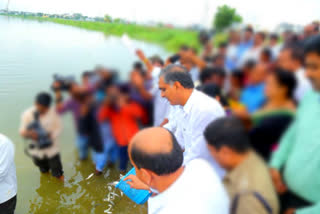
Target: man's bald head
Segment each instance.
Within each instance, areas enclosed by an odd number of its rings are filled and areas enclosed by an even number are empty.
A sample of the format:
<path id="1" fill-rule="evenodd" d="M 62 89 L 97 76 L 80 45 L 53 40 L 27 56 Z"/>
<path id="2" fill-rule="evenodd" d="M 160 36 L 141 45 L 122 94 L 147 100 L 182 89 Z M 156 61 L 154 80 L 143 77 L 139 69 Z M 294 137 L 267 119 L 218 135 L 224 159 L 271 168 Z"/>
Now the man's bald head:
<path id="1" fill-rule="evenodd" d="M 181 148 L 173 134 L 164 128 L 157 127 L 155 128 L 151 128 L 145 129 L 136 134 L 131 141 L 129 145 L 129 155 L 132 162 L 135 166 L 139 169 L 143 168 L 151 171 L 160 176 L 170 174 L 174 172 L 179 169 L 182 165 L 183 159 L 183 153 Z"/>

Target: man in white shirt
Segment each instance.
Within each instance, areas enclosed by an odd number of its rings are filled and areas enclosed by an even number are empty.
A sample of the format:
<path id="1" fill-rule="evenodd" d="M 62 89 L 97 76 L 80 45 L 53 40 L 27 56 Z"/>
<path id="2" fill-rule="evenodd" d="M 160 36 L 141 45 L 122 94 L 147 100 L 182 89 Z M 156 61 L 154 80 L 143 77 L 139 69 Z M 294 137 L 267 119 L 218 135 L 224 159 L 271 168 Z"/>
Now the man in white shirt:
<path id="1" fill-rule="evenodd" d="M 16 174 L 16 170 L 14 160 L 14 146 L 12 142 L 4 135 L 0 134 L 0 190 L 0 213 L 13 214 L 16 206 L 17 184 Z"/>
<path id="2" fill-rule="evenodd" d="M 174 135 L 164 128 L 157 127 L 142 130 L 131 140 L 128 150 L 130 159 L 132 164 L 135 168 L 137 176 L 131 175 L 126 178 L 127 182 L 132 188 L 149 190 L 155 193 L 149 198 L 148 205 L 148 214 L 174 214 L 178 213 L 227 214 L 229 210 L 229 200 L 226 192 L 224 189 L 221 181 L 207 162 L 203 160 L 199 159 L 191 161 L 188 165 L 182 167 L 183 157 L 183 153 Z"/>
<path id="3" fill-rule="evenodd" d="M 305 72 L 303 66 L 303 48 L 296 44 L 292 45 L 290 45 L 283 48 L 280 53 L 279 56 L 278 62 L 280 67 L 286 70 L 294 72 L 297 82 L 297 86 L 295 90 L 294 95 L 295 99 L 299 102 L 307 92 L 309 92 L 312 88 L 312 86 L 310 82 L 305 75 Z"/>
<path id="4" fill-rule="evenodd" d="M 164 127 L 173 132 L 177 138 L 180 145 L 184 151 L 184 166 L 190 161 L 197 158 L 207 159 L 214 168 L 220 177 L 224 176 L 224 171 L 216 162 L 209 153 L 207 149 L 203 133 L 207 125 L 214 120 L 225 115 L 225 111 L 218 101 L 194 89 L 194 85 L 190 75 L 183 66 L 177 65 L 170 65 L 161 71 L 159 82 L 159 87 L 161 91 L 161 95 L 167 99 L 172 106 L 168 119 L 169 121 Z"/>
<path id="5" fill-rule="evenodd" d="M 259 60 L 260 54 L 263 48 L 263 46 L 265 38 L 265 34 L 262 32 L 257 32 L 254 37 L 254 41 L 253 46 L 244 53 L 241 58 L 238 67 L 241 68 L 245 65 L 246 61 L 247 62 L 250 60 L 252 60 L 256 62 Z"/>
<path id="6" fill-rule="evenodd" d="M 63 173 L 61 161 L 59 152 L 60 152 L 58 140 L 62 127 L 60 118 L 56 112 L 54 108 L 50 108 L 51 102 L 51 97 L 48 93 L 42 92 L 44 93 L 40 93 L 36 96 L 35 105 L 27 109 L 22 115 L 20 129 L 19 131 L 21 136 L 31 141 L 29 145 L 27 150 L 29 154 L 32 158 L 35 165 L 39 167 L 39 168 L 42 173 L 46 173 L 50 171 L 53 176 L 63 180 Z M 34 129 L 30 127 L 30 124 L 36 122 L 34 121 L 38 120 L 40 125 L 45 132 L 48 136 L 50 143 L 42 144 L 40 143 L 41 139 L 38 132 Z M 42 142 L 46 142 L 43 139 Z"/>

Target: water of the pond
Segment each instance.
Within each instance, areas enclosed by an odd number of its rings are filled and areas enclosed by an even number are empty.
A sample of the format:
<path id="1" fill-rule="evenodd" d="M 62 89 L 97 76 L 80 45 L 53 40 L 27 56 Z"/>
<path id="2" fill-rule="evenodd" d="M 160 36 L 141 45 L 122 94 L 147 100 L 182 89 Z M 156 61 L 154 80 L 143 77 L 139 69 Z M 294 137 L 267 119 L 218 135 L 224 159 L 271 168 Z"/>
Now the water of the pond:
<path id="1" fill-rule="evenodd" d="M 49 87 L 52 81 L 52 75 L 55 73 L 80 75 L 84 70 L 92 69 L 98 64 L 119 69 L 122 79 L 126 78 L 133 62 L 138 59 L 125 47 L 120 38 L 104 35 L 103 33 L 88 31 L 72 27 L 45 22 L 41 22 L 16 18 L 0 16 L 0 132 L 8 136 L 14 143 L 16 147 L 16 162 L 18 182 L 18 200 L 16 214 L 48 214 L 87 214 L 104 213 L 109 204 L 102 200 L 108 195 L 108 183 L 119 178 L 119 172 L 115 169 L 106 169 L 101 177 L 94 176 L 88 180 L 84 180 L 95 170 L 93 164 L 89 161 L 80 163 L 77 158 L 74 141 L 75 135 L 71 115 L 67 115 L 63 117 L 64 129 L 60 138 L 62 161 L 65 174 L 65 183 L 60 182 L 48 175 L 40 175 L 39 171 L 24 153 L 24 142 L 18 134 L 19 123 L 22 111 L 33 104 L 35 94 L 40 91 L 50 91 Z M 146 213 L 146 206 L 136 205 L 125 197 L 116 198 L 113 213 Z M 134 45 L 144 50 L 147 55 L 159 54 L 163 56 L 167 56 L 166 52 L 160 47 L 142 42 L 134 41 Z"/>

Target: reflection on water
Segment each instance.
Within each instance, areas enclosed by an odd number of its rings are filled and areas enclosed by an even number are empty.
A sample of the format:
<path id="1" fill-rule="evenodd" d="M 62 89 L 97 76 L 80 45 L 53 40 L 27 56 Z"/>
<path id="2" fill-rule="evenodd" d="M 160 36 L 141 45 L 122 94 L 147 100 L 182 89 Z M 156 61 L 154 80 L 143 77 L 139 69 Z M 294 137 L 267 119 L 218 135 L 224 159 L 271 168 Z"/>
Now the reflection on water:
<path id="1" fill-rule="evenodd" d="M 108 202 L 103 201 L 109 192 L 107 184 L 119 179 L 119 172 L 115 169 L 106 169 L 101 177 L 94 176 L 90 179 L 84 180 L 95 170 L 91 161 L 79 162 L 76 154 L 74 141 L 75 137 L 71 115 L 63 116 L 64 129 L 60 139 L 62 163 L 65 174 L 65 184 L 46 174 L 40 175 L 39 171 L 33 164 L 30 158 L 23 154 L 24 142 L 18 135 L 18 130 L 21 112 L 33 104 L 35 94 L 40 91 L 50 91 L 49 87 L 52 81 L 52 75 L 56 73 L 80 75 L 82 71 L 90 69 L 99 64 L 119 69 L 122 78 L 126 78 L 133 61 L 138 59 L 128 51 L 119 38 L 111 37 L 106 37 L 101 33 L 88 31 L 52 23 L 40 22 L 0 16 L 0 103 L 0 132 L 8 136 L 15 143 L 16 151 L 16 162 L 18 181 L 18 200 L 16 214 L 43 214 L 47 213 L 58 214 L 86 214 L 103 213 L 108 207 Z M 113 213 L 146 213 L 146 206 L 136 205 L 125 197 L 115 199 Z M 140 42 L 134 42 L 135 46 L 143 49 L 149 55 L 157 53 L 165 56 L 167 55 L 161 48 Z"/>

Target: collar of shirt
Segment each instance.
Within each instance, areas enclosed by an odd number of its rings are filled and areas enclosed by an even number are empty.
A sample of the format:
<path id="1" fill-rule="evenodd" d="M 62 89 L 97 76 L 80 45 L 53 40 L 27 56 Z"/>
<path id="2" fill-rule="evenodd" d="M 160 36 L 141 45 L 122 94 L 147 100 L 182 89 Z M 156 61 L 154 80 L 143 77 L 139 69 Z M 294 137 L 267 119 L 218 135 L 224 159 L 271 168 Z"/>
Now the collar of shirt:
<path id="1" fill-rule="evenodd" d="M 234 169 L 228 173 L 226 175 L 224 179 L 223 179 L 225 183 L 226 183 L 230 184 L 235 183 L 239 181 L 239 177 L 244 174 L 249 174 L 247 173 L 243 173 L 250 169 L 250 165 L 255 163 L 255 153 L 251 151 L 247 158 L 238 166 Z"/>
<path id="2" fill-rule="evenodd" d="M 196 95 L 197 93 L 196 89 L 193 89 L 193 90 L 190 97 L 189 98 L 186 103 L 183 107 L 183 109 L 184 113 L 188 114 L 190 113 L 192 108 L 194 104 L 196 99 Z"/>

